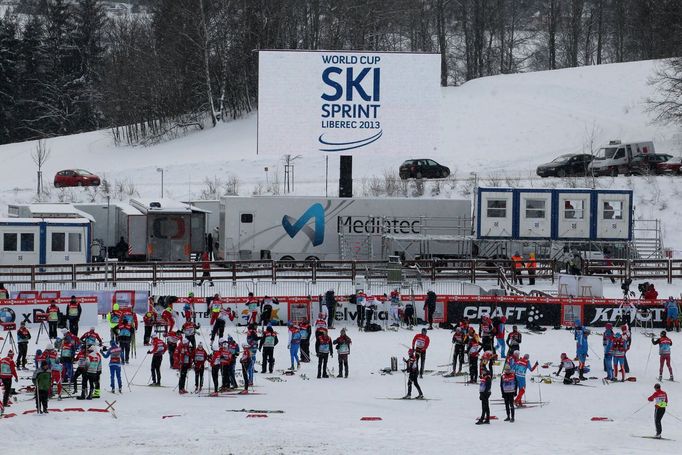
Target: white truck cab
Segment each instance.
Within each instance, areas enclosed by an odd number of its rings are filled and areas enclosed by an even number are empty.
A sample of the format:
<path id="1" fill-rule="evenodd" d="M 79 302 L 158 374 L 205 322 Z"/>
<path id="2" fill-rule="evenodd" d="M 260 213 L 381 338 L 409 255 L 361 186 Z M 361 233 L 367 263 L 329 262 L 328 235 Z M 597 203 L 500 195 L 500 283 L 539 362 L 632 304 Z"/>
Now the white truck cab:
<path id="1" fill-rule="evenodd" d="M 653 154 L 655 153 L 653 141 L 623 143 L 619 140 L 613 140 L 606 146 L 599 149 L 594 159 L 590 164 L 587 171 L 596 175 L 605 175 L 616 176 L 620 174 L 629 174 L 631 161 L 635 156 Z"/>

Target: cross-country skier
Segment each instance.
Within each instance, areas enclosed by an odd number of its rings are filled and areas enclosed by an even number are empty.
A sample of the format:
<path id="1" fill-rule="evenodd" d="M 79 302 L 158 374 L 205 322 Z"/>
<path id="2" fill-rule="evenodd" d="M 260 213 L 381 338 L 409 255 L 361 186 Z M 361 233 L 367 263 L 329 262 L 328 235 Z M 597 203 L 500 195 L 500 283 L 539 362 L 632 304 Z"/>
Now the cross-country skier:
<path id="1" fill-rule="evenodd" d="M 617 379 L 618 373 L 621 372 L 621 382 L 624 382 L 625 378 L 624 360 L 625 354 L 627 347 L 625 340 L 623 338 L 621 333 L 616 333 L 613 340 L 612 349 L 614 368 L 614 380 Z"/>
<path id="2" fill-rule="evenodd" d="M 262 366 L 261 373 L 266 373 L 267 370 L 272 375 L 275 361 L 274 356 L 274 349 L 278 342 L 277 332 L 274 331 L 272 325 L 268 324 L 264 334 L 260 339 L 259 350 L 263 351 Z"/>
<path id="3" fill-rule="evenodd" d="M 110 383 L 111 393 L 115 393 L 115 379 L 117 380 L 118 384 L 119 393 L 122 393 L 121 364 L 122 366 L 122 350 L 115 341 L 111 341 L 108 351 L 105 346 L 102 350 L 102 354 L 104 358 L 109 358 Z"/>
<path id="4" fill-rule="evenodd" d="M 174 330 L 173 329 L 175 324 L 175 320 L 173 316 L 173 314 L 172 305 L 168 305 L 162 312 L 161 316 L 161 320 L 166 324 L 167 328 L 167 332 L 169 333 Z"/>
<path id="5" fill-rule="evenodd" d="M 2 382 L 4 389 L 2 404 L 5 408 L 9 405 L 9 401 L 12 385 L 12 377 L 18 382 L 18 377 L 14 360 L 14 352 L 10 349 L 5 358 L 0 359 L 0 379 Z"/>
<path id="6" fill-rule="evenodd" d="M 427 334 L 427 328 L 422 328 L 421 333 L 414 336 L 412 343 L 412 348 L 420 362 L 420 371 L 419 375 L 422 379 L 424 370 L 426 354 L 428 348 L 430 343 L 430 340 Z"/>
<path id="7" fill-rule="evenodd" d="M 517 377 L 515 373 L 508 363 L 504 368 L 501 378 L 500 386 L 505 405 L 506 417 L 505 421 L 509 421 L 513 423 L 515 420 L 515 415 L 514 398 L 517 392 Z"/>
<path id="8" fill-rule="evenodd" d="M 655 345 L 659 345 L 659 355 L 660 359 L 659 364 L 659 375 L 658 380 L 661 381 L 664 364 L 668 364 L 667 365 L 670 375 L 670 380 L 673 381 L 674 380 L 672 367 L 671 366 L 671 350 L 672 342 L 667 336 L 667 331 L 661 331 L 659 339 L 652 339 L 652 343 Z"/>
<path id="9" fill-rule="evenodd" d="M 81 304 L 79 303 L 74 295 L 72 295 L 66 309 L 67 314 L 67 318 L 69 325 L 69 330 L 74 336 L 78 336 L 79 322 L 81 316 L 82 310 Z"/>
<path id="10" fill-rule="evenodd" d="M 99 382 L 102 366 L 102 362 L 101 357 L 96 346 L 91 346 L 88 350 L 87 376 L 88 380 L 88 386 L 89 390 L 86 399 L 99 398 L 100 396 L 100 380 Z"/>
<path id="11" fill-rule="evenodd" d="M 232 313 L 230 309 L 219 306 L 219 310 L 218 313 L 212 313 L 217 315 L 213 324 L 211 335 L 211 344 L 217 336 L 219 340 L 223 337 L 224 331 L 228 320 L 232 320 L 233 318 Z M 221 305 L 214 299 L 212 305 Z"/>
<path id="12" fill-rule="evenodd" d="M 222 353 L 220 348 L 212 352 L 209 362 L 211 369 L 211 376 L 213 381 L 214 391 L 211 396 L 218 396 L 219 380 L 219 376 L 221 372 L 221 363 Z"/>
<path id="13" fill-rule="evenodd" d="M 248 295 L 246 305 L 249 317 L 247 323 L 248 325 L 253 324 L 258 325 L 258 314 L 260 306 L 258 300 L 254 296 L 253 292 L 249 292 Z"/>
<path id="14" fill-rule="evenodd" d="M 517 326 L 513 324 L 512 331 L 508 334 L 506 343 L 509 348 L 509 351 L 512 352 L 520 350 L 520 345 L 522 341 L 522 334 L 518 330 Z"/>
<path id="15" fill-rule="evenodd" d="M 30 331 L 26 327 L 26 323 L 22 320 L 20 327 L 17 331 L 17 343 L 18 349 L 17 366 L 23 370 L 29 370 L 26 367 L 27 360 L 28 344 L 31 337 Z"/>
<path id="16" fill-rule="evenodd" d="M 529 358 L 529 354 L 525 354 L 522 358 L 515 359 L 512 366 L 516 376 L 516 380 L 518 388 L 518 394 L 515 399 L 515 401 L 518 406 L 522 406 L 522 401 L 526 388 L 526 375 L 527 371 L 534 372 L 538 365 L 537 360 L 531 367 Z"/>
<path id="17" fill-rule="evenodd" d="M 187 372 L 191 369 L 193 364 L 192 351 L 189 341 L 185 338 L 178 346 L 175 354 L 177 355 L 180 372 L 178 385 L 179 393 L 180 395 L 188 393 L 185 387 L 186 386 Z"/>
<path id="18" fill-rule="evenodd" d="M 157 314 L 153 307 L 153 303 L 150 303 L 148 310 L 143 316 L 144 330 L 144 335 L 143 342 L 144 346 L 149 346 L 151 338 L 153 328 L 156 323 L 157 318 Z M 149 300 L 152 300 L 151 296 Z"/>
<path id="19" fill-rule="evenodd" d="M 152 386 L 161 386 L 161 374 L 160 369 L 164 353 L 166 352 L 167 348 L 166 343 L 155 333 L 152 338 L 152 346 L 150 351 L 148 351 L 148 354 L 152 354 L 151 371 Z"/>
<path id="20" fill-rule="evenodd" d="M 273 305 L 277 300 L 271 298 L 266 295 L 262 301 L 260 305 L 260 324 L 264 327 L 270 324 L 272 317 Z"/>
<path id="21" fill-rule="evenodd" d="M 319 329 L 320 334 L 317 338 L 315 346 L 315 349 L 318 359 L 317 378 L 328 378 L 327 369 L 327 365 L 329 356 L 333 357 L 333 347 L 331 338 L 329 337 L 326 329 Z"/>
<path id="22" fill-rule="evenodd" d="M 580 320 L 575 320 L 574 336 L 576 343 L 576 358 L 578 359 L 579 377 L 580 380 L 585 380 L 584 371 L 589 348 L 588 339 L 590 332 L 588 328 L 580 325 Z"/>
<path id="23" fill-rule="evenodd" d="M 198 346 L 193 351 L 192 355 L 194 364 L 193 367 L 195 375 L 195 393 L 199 393 L 203 390 L 204 375 L 205 363 L 208 357 L 208 355 L 203 346 L 203 342 L 199 342 Z"/>
<path id="24" fill-rule="evenodd" d="M 74 359 L 76 363 L 76 370 L 71 380 L 73 387 L 73 394 L 77 394 L 77 381 L 80 376 L 81 378 L 81 385 L 83 393 L 82 392 L 81 396 L 84 400 L 85 396 L 85 392 L 87 385 L 87 356 L 86 345 L 82 343 L 79 351 L 76 355 Z"/>
<path id="25" fill-rule="evenodd" d="M 400 327 L 400 311 L 402 304 L 400 294 L 398 289 L 394 289 L 390 294 L 390 316 L 393 321 L 391 325 L 393 327 Z"/>
<path id="26" fill-rule="evenodd" d="M 654 386 L 655 391 L 649 398 L 648 396 L 648 401 L 655 403 L 654 419 L 656 431 L 656 438 L 661 438 L 662 431 L 662 427 L 661 422 L 666 410 L 668 402 L 668 398 L 667 393 L 662 390 L 660 384 L 656 383 Z"/>
<path id="27" fill-rule="evenodd" d="M 630 371 L 627 357 L 627 353 L 631 348 L 632 339 L 632 335 L 626 323 L 621 326 L 621 331 L 622 337 L 625 343 L 624 363 L 624 367 L 625 373 L 629 373 Z"/>
<path id="28" fill-rule="evenodd" d="M 249 367 L 251 364 L 251 352 L 250 347 L 247 343 L 242 346 L 242 355 L 240 359 L 240 363 L 242 368 L 242 372 L 244 381 L 244 389 L 242 393 L 248 393 L 248 389 L 250 384 L 249 380 L 248 371 Z"/>
<path id="29" fill-rule="evenodd" d="M 613 327 L 611 323 L 606 323 L 604 332 L 602 336 L 602 339 L 604 351 L 604 370 L 607 375 L 606 380 L 614 380 L 613 367 L 613 352 L 612 352 L 614 336 Z"/>
<path id="30" fill-rule="evenodd" d="M 478 360 L 481 347 L 478 336 L 477 336 L 473 327 L 470 327 L 469 330 L 467 348 L 468 352 L 469 372 L 469 381 L 467 382 L 474 384 L 478 382 Z"/>
<path id="31" fill-rule="evenodd" d="M 485 351 L 493 351 L 493 334 L 494 330 L 491 318 L 485 314 L 481 320 L 479 328 L 479 335 L 481 339 L 482 349 Z"/>
<path id="32" fill-rule="evenodd" d="M 250 359 L 251 363 L 248 369 L 249 381 L 249 385 L 253 385 L 253 378 L 257 356 L 260 337 L 258 333 L 257 323 L 251 323 L 247 331 L 246 342 L 249 346 L 251 353 Z"/>
<path id="33" fill-rule="evenodd" d="M 169 355 L 169 360 L 171 368 L 174 368 L 175 351 L 181 339 L 181 334 L 174 331 L 169 331 L 166 336 L 166 343 Z"/>
<path id="34" fill-rule="evenodd" d="M 36 388 L 37 399 L 39 403 L 38 410 L 39 414 L 48 413 L 48 399 L 51 386 L 51 374 L 47 362 L 42 362 L 39 368 L 33 373 L 32 381 Z"/>
<path id="35" fill-rule="evenodd" d="M 476 423 L 477 425 L 490 423 L 490 409 L 489 400 L 491 393 L 492 376 L 488 368 L 487 360 L 482 360 L 479 375 L 479 398 L 481 402 L 481 407 L 482 409 L 481 416 Z"/>
<path id="36" fill-rule="evenodd" d="M 89 347 L 96 344 L 102 347 L 102 340 L 99 334 L 96 332 L 94 327 L 91 327 L 88 331 L 81 336 L 80 340 L 84 343 L 86 347 Z"/>
<path id="37" fill-rule="evenodd" d="M 310 362 L 310 338 L 312 334 L 312 329 L 309 320 L 306 319 L 298 325 L 301 337 L 300 342 L 300 361 L 306 363 Z"/>
<path id="38" fill-rule="evenodd" d="M 402 399 L 410 399 L 411 397 L 412 385 L 414 384 L 419 394 L 415 399 L 422 399 L 423 395 L 422 391 L 418 382 L 419 370 L 417 363 L 417 358 L 413 349 L 408 349 L 408 359 L 403 358 L 403 360 L 406 364 L 406 368 L 405 370 L 408 374 L 408 389 L 407 393 Z"/>
<path id="39" fill-rule="evenodd" d="M 437 297 L 436 293 L 432 290 L 428 290 L 425 301 L 424 306 L 424 310 L 427 321 L 429 325 L 428 329 L 430 330 L 433 329 L 433 317 L 436 307 Z"/>
<path id="40" fill-rule="evenodd" d="M 106 316 L 110 330 L 110 340 L 116 340 L 118 335 L 118 326 L 121 320 L 122 316 L 122 312 L 118 303 L 114 303 L 110 312 Z"/>
<path id="41" fill-rule="evenodd" d="M 675 297 L 670 296 L 664 305 L 666 310 L 666 327 L 668 331 L 672 331 L 674 329 L 678 332 L 680 331 L 679 312 L 679 308 L 677 303 L 674 298 Z"/>
<path id="42" fill-rule="evenodd" d="M 555 376 L 559 376 L 559 375 L 564 368 L 565 374 L 563 381 L 564 384 L 573 384 L 578 382 L 578 379 L 574 380 L 572 378 L 573 374 L 575 374 L 576 368 L 574 362 L 568 357 L 566 353 L 561 353 L 561 359 L 558 371 L 555 374 Z"/>
<path id="43" fill-rule="evenodd" d="M 465 343 L 466 339 L 466 334 L 465 330 L 461 324 L 454 329 L 454 332 L 452 338 L 452 342 L 454 345 L 453 357 L 452 362 L 452 375 L 454 375 L 461 372 L 464 362 Z M 459 368 L 457 368 L 457 362 L 459 359 Z"/>
<path id="44" fill-rule="evenodd" d="M 227 350 L 232 356 L 227 366 L 228 378 L 228 387 L 237 388 L 238 386 L 236 378 L 236 367 L 237 359 L 240 354 L 239 344 L 233 339 L 231 335 L 228 335 L 227 340 L 225 344 Z"/>
<path id="45" fill-rule="evenodd" d="M 348 366 L 348 359 L 350 351 L 350 347 L 353 341 L 347 336 L 345 327 L 340 330 L 340 336 L 335 340 L 334 340 L 333 344 L 336 345 L 338 360 L 339 368 L 339 372 L 337 376 L 339 378 L 343 377 L 347 378 L 349 373 Z M 344 367 L 345 369 L 345 376 L 344 373 Z"/>
<path id="46" fill-rule="evenodd" d="M 410 330 L 412 330 L 413 324 L 415 323 L 414 318 L 415 310 L 414 303 L 413 301 L 409 301 L 405 304 L 404 317 L 406 327 Z"/>
<path id="47" fill-rule="evenodd" d="M 327 320 L 327 316 L 325 312 L 321 312 L 318 314 L 318 318 L 315 322 L 315 339 L 320 336 L 321 330 L 322 329 L 327 330 L 328 328 Z"/>
<path id="48" fill-rule="evenodd" d="M 500 352 L 500 358 L 506 358 L 506 350 L 505 337 L 506 325 L 507 317 L 503 316 L 499 318 L 499 322 L 495 328 L 495 338 L 497 345 L 497 347 Z"/>
<path id="49" fill-rule="evenodd" d="M 134 331 L 133 325 L 124 317 L 120 321 L 118 325 L 118 340 L 122 353 L 122 357 L 121 359 L 123 364 L 128 364 L 130 357 L 131 342 Z"/>
<path id="50" fill-rule="evenodd" d="M 47 316 L 49 339 L 53 340 L 57 338 L 58 332 L 57 333 L 60 311 L 54 300 L 51 300 L 50 304 L 46 310 Z"/>
<path id="51" fill-rule="evenodd" d="M 189 343 L 193 349 L 197 348 L 196 347 L 196 330 L 199 326 L 199 325 L 190 320 L 186 320 L 182 327 L 182 331 L 185 338 Z"/>
<path id="52" fill-rule="evenodd" d="M 287 348 L 288 348 L 290 353 L 291 367 L 292 372 L 296 369 L 300 368 L 300 361 L 298 357 L 298 354 L 300 346 L 301 334 L 299 329 L 293 322 L 289 322 L 288 326 L 289 328 L 289 339 Z M 319 332 L 320 334 L 319 330 L 316 330 L 316 336 Z"/>

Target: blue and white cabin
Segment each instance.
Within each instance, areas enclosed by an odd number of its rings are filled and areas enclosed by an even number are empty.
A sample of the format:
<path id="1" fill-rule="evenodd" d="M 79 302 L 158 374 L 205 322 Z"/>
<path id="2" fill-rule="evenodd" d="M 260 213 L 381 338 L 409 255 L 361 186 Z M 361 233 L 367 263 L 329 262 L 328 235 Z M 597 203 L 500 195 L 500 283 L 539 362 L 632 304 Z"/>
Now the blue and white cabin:
<path id="1" fill-rule="evenodd" d="M 546 189 L 522 189 L 515 192 L 515 198 L 517 201 L 518 215 L 515 219 L 515 228 L 518 238 L 523 239 L 550 239 L 552 231 L 553 198 L 552 190 Z"/>
<path id="2" fill-rule="evenodd" d="M 593 195 L 592 190 L 587 189 L 581 190 L 565 189 L 567 190 L 557 190 L 555 194 L 556 196 L 557 216 L 553 238 L 567 240 L 589 240 L 591 237 L 592 215 L 592 199 Z"/>
<path id="3" fill-rule="evenodd" d="M 32 265 L 86 263 L 90 261 L 91 223 L 89 219 L 81 218 L 0 218 L 0 264 L 7 265 Z"/>

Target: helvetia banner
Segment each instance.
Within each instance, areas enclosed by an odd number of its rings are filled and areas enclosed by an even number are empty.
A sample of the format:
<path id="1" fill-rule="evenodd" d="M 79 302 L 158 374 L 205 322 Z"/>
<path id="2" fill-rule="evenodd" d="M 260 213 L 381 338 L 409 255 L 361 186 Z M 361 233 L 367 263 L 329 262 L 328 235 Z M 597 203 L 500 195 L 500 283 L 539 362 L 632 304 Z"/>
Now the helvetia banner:
<path id="1" fill-rule="evenodd" d="M 346 154 L 387 153 L 425 154 L 438 147 L 440 100 L 440 55 L 433 54 L 333 51 L 259 51 L 258 153 L 288 154 L 315 151 Z"/>

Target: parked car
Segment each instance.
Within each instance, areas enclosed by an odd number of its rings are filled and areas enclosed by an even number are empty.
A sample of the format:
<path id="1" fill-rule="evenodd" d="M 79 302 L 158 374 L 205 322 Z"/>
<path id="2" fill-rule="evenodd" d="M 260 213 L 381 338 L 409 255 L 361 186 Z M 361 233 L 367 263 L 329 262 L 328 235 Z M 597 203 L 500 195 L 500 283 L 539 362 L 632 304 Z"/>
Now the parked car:
<path id="1" fill-rule="evenodd" d="M 54 186 L 58 188 L 61 187 L 100 186 L 100 177 L 85 170 L 81 169 L 60 170 L 55 176 L 54 181 Z"/>
<path id="2" fill-rule="evenodd" d="M 682 174 L 682 157 L 673 157 L 668 160 L 657 164 L 656 163 L 656 167 L 659 174 Z"/>
<path id="3" fill-rule="evenodd" d="M 401 179 L 415 178 L 419 179 L 424 178 L 447 178 L 450 174 L 450 169 L 430 159 L 411 159 L 402 163 L 399 169 L 399 175 Z"/>
<path id="4" fill-rule="evenodd" d="M 591 154 L 567 154 L 558 157 L 548 163 L 538 166 L 536 172 L 539 177 L 547 177 L 554 176 L 558 177 L 573 176 L 585 176 L 589 165 L 593 158 Z"/>
<path id="5" fill-rule="evenodd" d="M 634 158 L 640 155 L 650 155 L 655 154 L 655 150 L 653 142 L 649 141 L 643 142 L 635 142 L 623 143 L 619 140 L 609 141 L 609 145 L 599 149 L 589 166 L 589 171 L 595 175 L 609 175 L 614 177 L 620 174 L 627 174 L 631 173 L 631 163 Z"/>
<path id="6" fill-rule="evenodd" d="M 644 175 L 659 174 L 658 165 L 667 162 L 673 156 L 665 154 L 650 154 L 648 155 L 640 155 L 633 157 L 633 158 L 630 164 L 630 173 L 636 175 Z"/>

